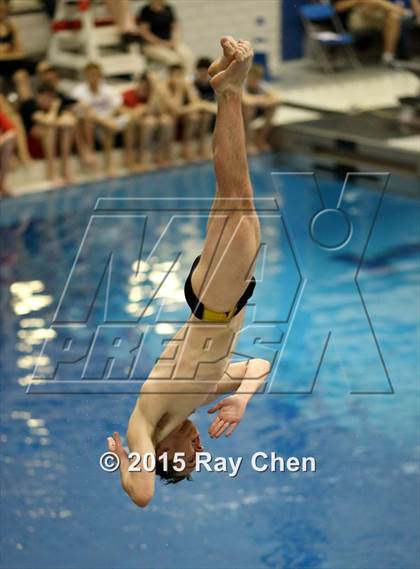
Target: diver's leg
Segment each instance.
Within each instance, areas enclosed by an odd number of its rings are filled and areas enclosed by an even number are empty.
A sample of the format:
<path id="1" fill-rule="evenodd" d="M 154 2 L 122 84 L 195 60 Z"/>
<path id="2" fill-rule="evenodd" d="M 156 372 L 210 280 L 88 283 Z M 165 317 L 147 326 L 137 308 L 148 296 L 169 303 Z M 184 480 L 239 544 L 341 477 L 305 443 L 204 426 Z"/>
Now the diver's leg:
<path id="1" fill-rule="evenodd" d="M 252 62 L 252 50 L 249 42 L 237 42 L 234 58 L 224 70 L 218 72 L 212 79 L 212 84 L 216 91 L 218 99 L 218 110 L 213 140 L 214 162 L 217 184 L 217 191 L 208 225 L 205 243 L 200 261 L 192 275 L 192 284 L 195 294 L 206 307 L 214 311 L 223 312 L 231 310 L 245 291 L 252 275 L 259 246 L 259 222 L 254 208 L 252 187 L 248 169 L 245 134 L 242 112 L 242 86 Z"/>

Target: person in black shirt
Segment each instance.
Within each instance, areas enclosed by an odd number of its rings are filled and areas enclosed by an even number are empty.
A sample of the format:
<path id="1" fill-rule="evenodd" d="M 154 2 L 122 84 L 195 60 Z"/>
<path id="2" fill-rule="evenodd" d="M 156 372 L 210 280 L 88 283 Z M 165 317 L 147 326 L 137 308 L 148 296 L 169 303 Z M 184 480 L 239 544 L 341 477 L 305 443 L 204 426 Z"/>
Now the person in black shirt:
<path id="1" fill-rule="evenodd" d="M 208 70 L 212 62 L 209 58 L 205 57 L 197 59 L 194 81 L 194 86 L 198 95 L 201 100 L 201 105 L 200 110 L 203 117 L 202 126 L 202 133 L 201 137 L 203 150 L 202 155 L 207 158 L 211 156 L 211 149 L 205 142 L 207 135 L 214 130 L 217 111 L 216 95 L 214 90 L 210 83 L 210 78 Z"/>
<path id="2" fill-rule="evenodd" d="M 138 32 L 143 44 L 143 51 L 148 59 L 161 63 L 168 66 L 182 64 L 188 71 L 192 71 L 192 55 L 190 49 L 180 41 L 180 33 L 179 26 L 174 9 L 167 3 L 163 0 L 150 0 L 141 10 L 138 16 Z"/>
<path id="3" fill-rule="evenodd" d="M 208 69 L 212 63 L 209 58 L 204 57 L 197 60 L 196 67 L 194 84 L 199 95 L 202 100 L 207 101 L 214 103 L 216 102 L 216 96 L 213 88 L 210 83 L 210 77 L 208 73 Z"/>
<path id="4" fill-rule="evenodd" d="M 66 95 L 64 91 L 61 90 L 60 85 L 61 79 L 59 71 L 46 60 L 41 60 L 36 67 L 36 76 L 31 76 L 26 70 L 21 70 L 15 74 L 14 79 L 17 94 L 20 101 L 22 102 L 28 99 L 34 98 L 34 93 L 40 85 L 49 85 L 55 90 L 56 94 L 62 101 L 64 107 L 69 108 L 77 104 L 77 100 Z"/>
<path id="5" fill-rule="evenodd" d="M 84 141 L 83 130 L 83 125 L 80 119 L 81 105 L 76 99 L 68 95 L 60 87 L 61 79 L 59 71 L 46 60 L 42 60 L 36 67 L 36 76 L 32 77 L 24 70 L 20 70 L 14 77 L 18 97 L 21 103 L 34 98 L 34 94 L 40 85 L 47 85 L 51 87 L 55 90 L 56 96 L 61 102 L 61 114 L 65 111 L 73 116 L 75 124 L 75 129 L 74 133 L 77 152 L 82 162 L 86 166 L 91 167 L 95 165 L 95 157 L 89 150 Z"/>
<path id="6" fill-rule="evenodd" d="M 24 101 L 19 109 L 25 129 L 28 135 L 40 141 L 46 160 L 46 178 L 57 184 L 64 182 L 71 182 L 71 175 L 69 165 L 69 159 L 73 143 L 74 135 L 75 119 L 73 115 L 66 111 L 63 101 L 58 97 L 54 88 L 47 84 L 43 84 L 38 89 L 34 98 Z M 58 145 L 60 156 L 60 178 L 55 177 L 55 154 Z"/>

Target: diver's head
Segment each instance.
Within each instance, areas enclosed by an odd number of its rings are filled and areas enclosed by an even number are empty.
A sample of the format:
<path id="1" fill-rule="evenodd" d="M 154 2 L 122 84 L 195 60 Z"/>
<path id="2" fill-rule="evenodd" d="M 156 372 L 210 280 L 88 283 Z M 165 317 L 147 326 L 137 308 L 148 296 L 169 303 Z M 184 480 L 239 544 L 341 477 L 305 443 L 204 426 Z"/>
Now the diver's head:
<path id="1" fill-rule="evenodd" d="M 190 473 L 194 470 L 196 461 L 196 453 L 203 450 L 198 429 L 193 422 L 187 419 L 162 440 L 158 444 L 156 448 L 156 474 L 169 483 L 177 483 L 184 479 L 191 479 Z M 175 468 L 183 467 L 181 461 L 177 461 L 177 456 L 181 457 L 185 463 L 185 467 L 178 471 Z M 166 453 L 167 457 L 167 462 L 163 459 L 159 460 L 161 456 Z M 176 456 L 175 453 L 181 453 Z"/>

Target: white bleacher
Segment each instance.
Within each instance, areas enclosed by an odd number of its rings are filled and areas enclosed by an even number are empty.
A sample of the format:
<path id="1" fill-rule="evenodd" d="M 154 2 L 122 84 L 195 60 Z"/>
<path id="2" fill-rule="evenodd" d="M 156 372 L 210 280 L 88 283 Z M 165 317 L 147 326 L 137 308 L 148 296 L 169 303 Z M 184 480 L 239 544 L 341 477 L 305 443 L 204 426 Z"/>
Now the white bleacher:
<path id="1" fill-rule="evenodd" d="M 91 0 L 89 9 L 82 11 L 73 0 L 58 0 L 54 20 L 55 22 L 80 21 L 80 30 L 65 30 L 53 31 L 48 51 L 48 58 L 51 63 L 61 68 L 74 71 L 80 71 L 89 62 L 94 62 L 100 65 L 105 76 L 110 77 L 118 75 L 131 75 L 141 73 L 145 68 L 145 60 L 141 53 L 138 45 L 132 45 L 128 53 L 121 50 L 120 36 L 115 25 L 105 25 L 97 26 L 96 22 L 104 8 L 103 0 Z"/>

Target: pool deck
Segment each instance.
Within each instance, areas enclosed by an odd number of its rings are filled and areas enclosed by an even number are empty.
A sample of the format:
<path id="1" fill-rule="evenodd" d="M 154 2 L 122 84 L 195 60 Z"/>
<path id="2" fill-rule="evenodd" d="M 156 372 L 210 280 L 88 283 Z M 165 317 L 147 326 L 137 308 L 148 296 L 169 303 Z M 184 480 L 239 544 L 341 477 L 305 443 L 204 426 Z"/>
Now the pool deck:
<path id="1" fill-rule="evenodd" d="M 276 118 L 277 130 L 272 134 L 275 148 L 303 152 L 321 158 L 332 158 L 355 167 L 379 167 L 402 173 L 420 174 L 420 169 L 418 157 L 420 152 L 420 120 L 412 116 L 409 108 L 401 106 L 400 97 L 419 97 L 420 83 L 418 74 L 404 69 L 391 69 L 380 66 L 369 66 L 357 71 L 343 71 L 333 74 L 320 74 L 304 63 L 291 65 L 281 83 L 284 96 L 284 104 Z"/>

